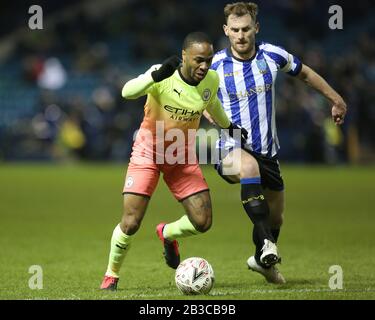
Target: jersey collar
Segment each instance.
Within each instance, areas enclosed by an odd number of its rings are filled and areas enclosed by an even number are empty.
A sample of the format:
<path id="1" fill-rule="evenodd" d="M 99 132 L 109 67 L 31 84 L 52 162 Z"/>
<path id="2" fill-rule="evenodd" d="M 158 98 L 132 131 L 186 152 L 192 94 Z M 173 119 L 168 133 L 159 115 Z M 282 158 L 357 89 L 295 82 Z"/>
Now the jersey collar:
<path id="1" fill-rule="evenodd" d="M 179 75 L 182 80 L 187 84 L 191 86 L 198 86 L 200 82 L 190 81 L 185 78 L 182 74 L 181 71 L 181 67 L 179 67 L 178 70 Z"/>

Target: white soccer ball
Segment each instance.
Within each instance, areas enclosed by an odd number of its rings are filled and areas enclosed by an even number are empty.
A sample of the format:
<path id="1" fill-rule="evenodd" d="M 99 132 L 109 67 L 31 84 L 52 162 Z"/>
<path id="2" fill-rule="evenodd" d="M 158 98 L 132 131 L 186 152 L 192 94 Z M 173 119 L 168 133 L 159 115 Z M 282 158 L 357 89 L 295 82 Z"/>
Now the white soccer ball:
<path id="1" fill-rule="evenodd" d="M 180 263 L 176 270 L 175 276 L 175 280 L 177 287 L 181 293 L 187 295 L 191 295 L 208 294 L 212 288 L 215 280 L 214 273 L 212 266 L 204 259 L 199 257 L 191 257 L 186 259 Z"/>

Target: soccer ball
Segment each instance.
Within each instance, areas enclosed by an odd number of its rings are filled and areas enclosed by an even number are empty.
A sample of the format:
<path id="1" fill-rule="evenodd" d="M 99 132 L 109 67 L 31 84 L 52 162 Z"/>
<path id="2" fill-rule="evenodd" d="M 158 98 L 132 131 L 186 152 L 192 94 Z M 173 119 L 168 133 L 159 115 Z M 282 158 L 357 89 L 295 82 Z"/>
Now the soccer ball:
<path id="1" fill-rule="evenodd" d="M 175 280 L 177 287 L 181 293 L 187 295 L 191 295 L 208 294 L 212 288 L 214 284 L 215 279 L 214 274 L 212 267 L 205 259 L 198 257 L 191 257 L 186 259 L 180 263 L 176 270 L 175 276 Z"/>

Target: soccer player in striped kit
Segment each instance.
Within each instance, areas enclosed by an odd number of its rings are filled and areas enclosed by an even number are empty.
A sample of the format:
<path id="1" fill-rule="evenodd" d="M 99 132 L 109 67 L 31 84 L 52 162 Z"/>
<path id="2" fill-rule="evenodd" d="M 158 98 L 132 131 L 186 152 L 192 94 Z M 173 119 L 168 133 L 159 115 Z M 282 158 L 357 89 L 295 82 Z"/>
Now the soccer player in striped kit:
<path id="1" fill-rule="evenodd" d="M 213 59 L 211 69 L 216 70 L 219 75 L 220 81 L 218 96 L 226 113 L 232 122 L 248 130 L 248 138 L 245 146 L 240 144 L 227 135 L 223 134 L 217 143 L 217 147 L 220 151 L 219 161 L 215 167 L 220 174 L 228 183 L 241 183 L 241 198 L 244 209 L 254 225 L 253 232 L 253 241 L 256 247 L 255 255 L 250 257 L 246 262 L 249 268 L 263 275 L 269 283 L 282 284 L 286 281 L 274 265 L 281 260 L 276 245 L 283 220 L 284 200 L 284 184 L 282 179 L 277 155 L 279 148 L 275 117 L 275 83 L 277 74 L 280 70 L 298 78 L 319 92 L 330 102 L 333 121 L 338 125 L 343 123 L 346 112 L 346 105 L 343 99 L 323 78 L 310 68 L 302 63 L 299 59 L 282 48 L 265 42 L 259 43 L 254 40 L 259 30 L 259 24 L 257 20 L 258 6 L 254 3 L 239 2 L 226 5 L 224 9 L 225 22 L 224 31 L 230 42 L 230 47 L 216 53 Z M 239 174 L 233 174 L 226 170 L 237 166 Z M 209 116 L 205 113 L 206 117 L 212 122 Z"/>

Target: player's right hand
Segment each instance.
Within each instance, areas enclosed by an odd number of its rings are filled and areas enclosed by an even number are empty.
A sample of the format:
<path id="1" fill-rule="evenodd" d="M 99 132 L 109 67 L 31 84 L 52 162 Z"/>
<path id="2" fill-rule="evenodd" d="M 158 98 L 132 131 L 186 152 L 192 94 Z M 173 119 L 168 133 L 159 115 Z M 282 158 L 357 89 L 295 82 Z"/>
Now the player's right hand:
<path id="1" fill-rule="evenodd" d="M 151 75 L 153 79 L 155 82 L 159 82 L 171 76 L 175 71 L 182 61 L 175 55 L 170 57 L 164 61 L 159 69 L 152 72 Z"/>
<path id="2" fill-rule="evenodd" d="M 347 111 L 347 106 L 343 99 L 340 97 L 333 103 L 331 112 L 333 121 L 334 121 L 336 125 L 341 125 L 344 123 L 344 119 Z"/>

